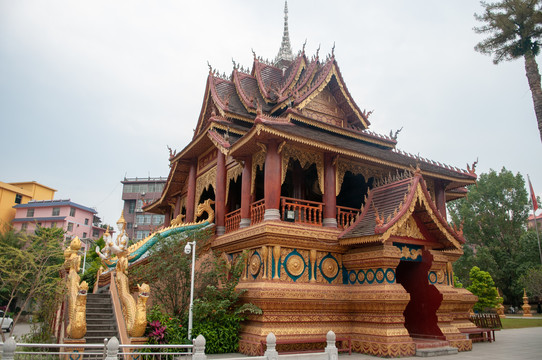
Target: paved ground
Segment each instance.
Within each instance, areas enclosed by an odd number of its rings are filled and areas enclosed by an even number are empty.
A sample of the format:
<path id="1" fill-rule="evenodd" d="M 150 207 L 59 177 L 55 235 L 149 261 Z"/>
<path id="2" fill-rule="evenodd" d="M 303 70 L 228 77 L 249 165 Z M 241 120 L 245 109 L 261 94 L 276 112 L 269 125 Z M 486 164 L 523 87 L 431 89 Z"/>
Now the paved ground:
<path id="1" fill-rule="evenodd" d="M 542 359 L 542 327 L 503 330 L 496 332 L 496 342 L 490 343 L 485 342 L 473 344 L 473 350 L 469 352 L 462 352 L 455 355 L 451 355 L 437 358 L 438 359 L 463 360 L 508 360 L 512 359 L 525 360 L 538 360 Z M 378 359 L 377 357 L 359 354 L 339 354 L 340 360 L 357 360 Z M 17 337 L 30 331 L 30 324 L 26 323 L 20 323 L 15 327 L 14 334 Z M 241 354 L 224 354 L 222 355 L 208 355 L 208 359 L 225 359 L 239 357 L 245 357 Z M 418 357 L 409 357 L 401 359 L 421 359 Z"/>
<path id="2" fill-rule="evenodd" d="M 503 330 L 496 332 L 496 341 L 492 343 L 474 343 L 472 351 L 459 353 L 454 355 L 442 356 L 434 359 L 465 360 L 509 360 L 513 359 L 524 360 L 538 360 L 542 359 L 542 327 L 527 328 Z M 339 354 L 339 360 L 359 360 L 378 359 L 377 357 L 359 354 Z M 226 354 L 224 355 L 208 355 L 208 359 L 224 359 L 244 356 L 240 354 Z M 409 357 L 401 359 L 421 359 L 418 357 Z"/>

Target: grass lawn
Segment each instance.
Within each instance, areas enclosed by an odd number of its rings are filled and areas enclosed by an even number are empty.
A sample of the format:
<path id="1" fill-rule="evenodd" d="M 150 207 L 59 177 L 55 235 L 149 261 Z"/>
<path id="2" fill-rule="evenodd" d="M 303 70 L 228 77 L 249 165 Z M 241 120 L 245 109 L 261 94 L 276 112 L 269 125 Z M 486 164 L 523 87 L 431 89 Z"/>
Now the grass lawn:
<path id="1" fill-rule="evenodd" d="M 512 318 L 514 319 L 508 318 L 502 318 L 501 321 L 504 329 L 526 328 L 527 327 L 542 327 L 542 317 L 538 317 L 532 318 L 523 319 L 519 318 L 520 319 Z"/>

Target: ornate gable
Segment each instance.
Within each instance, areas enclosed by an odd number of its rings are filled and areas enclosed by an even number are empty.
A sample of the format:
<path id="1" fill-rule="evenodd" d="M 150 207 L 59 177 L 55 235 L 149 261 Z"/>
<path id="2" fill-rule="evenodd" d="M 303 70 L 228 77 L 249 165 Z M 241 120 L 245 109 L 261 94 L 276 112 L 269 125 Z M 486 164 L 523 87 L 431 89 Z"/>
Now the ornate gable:
<path id="1" fill-rule="evenodd" d="M 445 249 L 461 250 L 461 245 L 464 241 L 460 233 L 451 228 L 436 208 L 420 173 L 416 173 L 413 177 L 400 180 L 378 187 L 372 190 L 363 209 L 361 214 L 355 222 L 340 235 L 340 241 L 342 245 L 348 245 L 372 242 L 395 242 L 399 239 L 403 242 L 410 242 L 420 245 L 424 244 Z"/>
<path id="2" fill-rule="evenodd" d="M 328 87 L 326 88 L 318 94 L 305 108 L 300 111 L 304 116 L 312 118 L 316 120 L 338 126 L 343 128 L 346 120 L 346 115 L 339 105 L 335 97 Z"/>

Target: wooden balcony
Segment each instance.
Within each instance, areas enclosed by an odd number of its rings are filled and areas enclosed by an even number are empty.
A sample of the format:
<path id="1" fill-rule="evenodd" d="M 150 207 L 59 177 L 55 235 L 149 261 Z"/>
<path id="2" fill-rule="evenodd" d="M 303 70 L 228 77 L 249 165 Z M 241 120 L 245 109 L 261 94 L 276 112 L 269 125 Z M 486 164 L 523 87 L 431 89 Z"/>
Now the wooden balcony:
<path id="1" fill-rule="evenodd" d="M 285 197 L 281 197 L 281 207 L 280 211 L 282 220 L 309 225 L 322 226 L 323 218 L 323 212 L 324 204 L 319 202 L 310 201 Z M 360 212 L 359 209 L 337 206 L 337 224 L 338 228 L 343 229 L 351 224 L 356 218 Z M 265 209 L 265 201 L 262 199 L 251 204 L 251 225 L 259 223 L 263 221 Z M 234 211 L 226 214 L 225 221 L 226 233 L 238 230 L 241 219 L 240 208 Z"/>
<path id="2" fill-rule="evenodd" d="M 360 214 L 360 209 L 350 208 L 349 207 L 337 206 L 337 224 L 338 228 L 342 228 L 343 229 L 350 225 L 351 222 L 355 221 L 356 217 Z"/>
<path id="3" fill-rule="evenodd" d="M 322 226 L 323 216 L 323 203 L 284 197 L 281 197 L 281 212 L 283 221 L 292 221 L 305 224 Z"/>
<path id="4" fill-rule="evenodd" d="M 251 204 L 251 225 L 262 222 L 264 217 L 265 207 L 265 201 L 266 200 L 262 199 L 260 200 L 255 202 Z"/>
<path id="5" fill-rule="evenodd" d="M 241 209 L 237 209 L 237 210 L 231 212 L 225 215 L 225 232 L 227 233 L 239 229 L 240 222 L 241 218 Z"/>

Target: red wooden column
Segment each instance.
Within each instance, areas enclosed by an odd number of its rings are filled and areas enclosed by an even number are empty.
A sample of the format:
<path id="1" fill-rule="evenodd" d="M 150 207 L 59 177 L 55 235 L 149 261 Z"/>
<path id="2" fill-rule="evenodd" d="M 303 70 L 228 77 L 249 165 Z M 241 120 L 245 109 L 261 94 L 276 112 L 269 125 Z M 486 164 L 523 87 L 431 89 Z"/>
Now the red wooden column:
<path id="1" fill-rule="evenodd" d="M 170 226 L 171 222 L 171 210 L 168 209 L 165 213 L 164 227 L 166 227 Z"/>
<path id="2" fill-rule="evenodd" d="M 434 181 L 435 200 L 435 204 L 441 215 L 445 220 L 446 218 L 446 214 L 445 187 L 446 185 L 443 181 L 437 180 Z"/>
<path id="3" fill-rule="evenodd" d="M 180 206 L 181 202 L 181 196 L 179 195 L 176 200 L 175 208 L 173 217 L 174 219 L 180 214 L 181 210 Z"/>
<path id="4" fill-rule="evenodd" d="M 281 158 L 278 152 L 278 141 L 272 141 L 267 144 L 264 177 L 264 194 L 265 204 L 264 221 L 271 220 L 280 220 L 280 203 L 281 181 Z"/>
<path id="5" fill-rule="evenodd" d="M 336 209 L 336 173 L 335 167 L 333 164 L 333 154 L 327 154 L 327 152 L 324 156 L 324 192 L 323 196 L 324 206 L 324 211 L 323 226 L 337 228 Z"/>
<path id="6" fill-rule="evenodd" d="M 241 195 L 241 215 L 240 228 L 244 228 L 250 226 L 251 222 L 251 206 L 252 198 L 251 194 L 252 166 L 252 158 L 250 156 L 244 159 L 244 165 L 242 174 Z"/>
<path id="7" fill-rule="evenodd" d="M 217 161 L 216 182 L 215 205 L 215 217 L 216 231 L 217 235 L 223 235 L 225 232 L 225 208 L 226 186 L 226 163 L 225 155 L 218 150 Z"/>
<path id="8" fill-rule="evenodd" d="M 195 208 L 196 174 L 196 167 L 197 163 L 195 159 L 190 165 L 188 177 L 188 189 L 186 203 L 186 213 L 185 222 L 194 222 Z"/>

